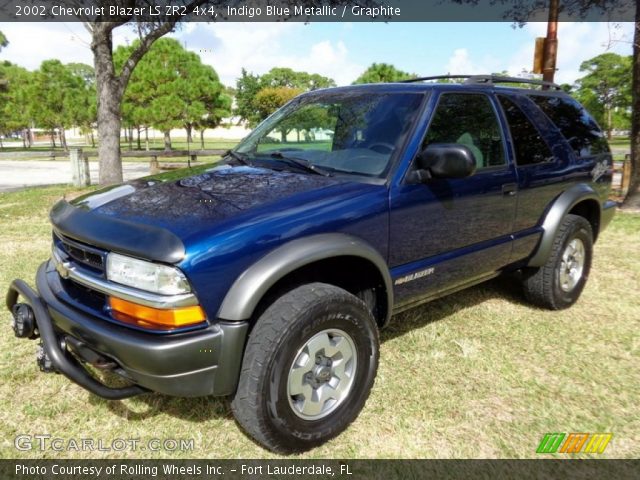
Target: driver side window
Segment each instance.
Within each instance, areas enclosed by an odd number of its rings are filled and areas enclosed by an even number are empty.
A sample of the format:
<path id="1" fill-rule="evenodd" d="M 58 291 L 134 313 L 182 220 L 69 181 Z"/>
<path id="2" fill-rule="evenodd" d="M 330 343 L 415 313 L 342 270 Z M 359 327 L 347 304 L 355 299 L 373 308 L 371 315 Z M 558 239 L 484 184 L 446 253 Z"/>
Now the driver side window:
<path id="1" fill-rule="evenodd" d="M 476 168 L 479 169 L 506 165 L 501 130 L 494 110 L 488 97 L 482 94 L 467 94 L 448 93 L 441 95 L 422 147 L 436 143 L 462 144 L 469 148 L 476 160 Z"/>

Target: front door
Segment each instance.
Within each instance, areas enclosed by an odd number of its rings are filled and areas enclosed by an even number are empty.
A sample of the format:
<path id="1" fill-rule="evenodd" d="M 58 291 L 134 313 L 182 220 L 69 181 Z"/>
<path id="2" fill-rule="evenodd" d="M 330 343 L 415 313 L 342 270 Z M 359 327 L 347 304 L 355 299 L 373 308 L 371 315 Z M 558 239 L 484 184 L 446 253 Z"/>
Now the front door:
<path id="1" fill-rule="evenodd" d="M 389 264 L 392 268 L 397 305 L 412 303 L 425 294 L 434 294 L 469 283 L 491 274 L 507 264 L 512 248 L 511 236 L 516 208 L 517 186 L 515 168 L 508 158 L 503 132 L 496 114 L 496 106 L 492 97 L 484 93 L 461 93 L 445 92 L 440 95 L 421 148 L 433 143 L 450 143 L 463 144 L 471 150 L 476 160 L 477 170 L 472 176 L 460 179 L 432 179 L 425 183 L 405 183 L 391 190 L 390 206 L 391 224 Z"/>

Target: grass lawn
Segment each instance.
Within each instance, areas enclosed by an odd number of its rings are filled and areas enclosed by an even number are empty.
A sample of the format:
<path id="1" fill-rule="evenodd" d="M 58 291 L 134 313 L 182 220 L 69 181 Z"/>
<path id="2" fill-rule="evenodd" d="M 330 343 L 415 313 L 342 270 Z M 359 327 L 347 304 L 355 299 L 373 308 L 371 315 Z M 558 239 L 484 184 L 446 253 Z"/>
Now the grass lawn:
<path id="1" fill-rule="evenodd" d="M 626 136 L 619 136 L 617 137 L 613 137 L 609 142 L 610 146 L 624 147 L 628 147 L 630 144 L 630 138 Z"/>
<path id="2" fill-rule="evenodd" d="M 390 327 L 382 333 L 381 360 L 376 384 L 362 414 L 344 434 L 302 458 L 536 457 L 535 450 L 546 432 L 613 432 L 614 437 L 602 457 L 640 457 L 640 336 L 640 215 L 619 213 L 596 245 L 592 275 L 579 303 L 569 310 L 551 313 L 528 306 L 511 279 L 500 279 L 456 294 L 395 317 Z M 0 457 L 90 457 L 101 458 L 136 457 L 260 458 L 273 456 L 247 438 L 233 421 L 227 399 L 205 398 L 185 399 L 149 394 L 119 402 L 109 402 L 94 396 L 59 375 L 41 375 L 35 363 L 36 342 L 14 339 L 7 310 L 0 308 Z M 55 187 L 0 194 L 0 288 L 3 295 L 10 280 L 19 276 L 32 282 L 38 264 L 50 255 L 50 229 L 47 219 L 48 208 L 70 187 Z M 54 437 L 100 439 L 107 444 L 118 438 L 136 438 L 144 442 L 154 438 L 195 439 L 193 452 L 20 452 L 14 448 L 14 436 L 21 434 L 49 434 Z"/>

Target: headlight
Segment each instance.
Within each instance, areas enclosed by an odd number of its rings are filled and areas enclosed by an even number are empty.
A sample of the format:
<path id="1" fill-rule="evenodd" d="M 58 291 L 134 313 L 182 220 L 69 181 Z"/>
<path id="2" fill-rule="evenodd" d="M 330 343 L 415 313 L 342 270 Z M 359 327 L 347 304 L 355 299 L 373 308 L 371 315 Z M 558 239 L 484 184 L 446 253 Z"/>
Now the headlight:
<path id="1" fill-rule="evenodd" d="M 184 275 L 179 269 L 172 267 L 153 263 L 114 253 L 109 253 L 107 257 L 107 265 L 106 269 L 107 277 L 110 281 L 147 291 L 161 294 L 170 295 L 187 293 L 191 290 L 188 282 Z"/>

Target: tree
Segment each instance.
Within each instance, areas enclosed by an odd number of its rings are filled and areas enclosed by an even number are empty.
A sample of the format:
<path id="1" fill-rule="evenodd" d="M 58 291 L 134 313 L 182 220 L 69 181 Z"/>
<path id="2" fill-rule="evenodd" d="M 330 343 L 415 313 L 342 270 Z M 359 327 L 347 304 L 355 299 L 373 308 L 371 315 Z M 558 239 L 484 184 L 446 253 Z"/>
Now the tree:
<path id="1" fill-rule="evenodd" d="M 130 78 L 137 65 L 155 41 L 173 30 L 183 17 L 177 11 L 175 14 L 163 16 L 158 21 L 136 21 L 135 25 L 139 37 L 139 41 L 119 70 L 115 70 L 113 54 L 113 30 L 135 20 L 133 15 L 99 16 L 95 18 L 80 16 L 91 36 L 91 49 L 93 54 L 96 79 L 98 132 L 100 139 L 98 151 L 100 168 L 99 173 L 99 184 L 120 183 L 123 179 L 120 152 L 121 108 L 124 93 Z M 148 12 L 156 2 L 152 0 L 97 0 L 95 5 L 108 11 L 111 6 L 129 7 L 124 13 L 133 13 L 134 7 Z M 207 0 L 195 0 L 171 3 L 184 5 L 189 13 L 197 6 L 204 4 Z M 71 1 L 65 0 L 66 6 L 84 7 L 84 0 Z M 221 0 L 209 3 L 222 4 Z"/>
<path id="2" fill-rule="evenodd" d="M 147 111 L 148 106 L 151 99 L 151 93 L 148 88 L 153 85 L 152 80 L 146 80 L 148 75 L 144 70 L 144 65 L 138 65 L 127 85 L 123 98 L 121 110 L 122 125 L 125 129 L 130 131 L 134 129 L 137 131 L 137 148 L 141 150 L 141 143 L 140 134 L 143 129 L 145 132 L 145 142 L 146 150 L 149 150 L 148 134 L 149 122 Z M 114 63 L 117 71 L 120 70 L 133 51 L 134 47 L 130 45 L 128 46 L 120 46 L 114 52 Z M 130 134 L 129 139 L 131 145 L 132 139 Z"/>
<path id="3" fill-rule="evenodd" d="M 616 125 L 614 119 L 616 108 L 626 111 L 631 106 L 631 57 L 626 57 L 611 53 L 604 53 L 582 63 L 580 67 L 580 72 L 586 72 L 586 75 L 577 81 L 578 88 L 576 94 L 588 110 L 592 111 L 607 133 L 607 137 L 611 139 L 612 131 Z M 618 115 L 616 120 L 620 121 L 623 117 Z"/>
<path id="4" fill-rule="evenodd" d="M 306 72 L 301 72 L 295 71 L 289 68 L 278 67 L 274 67 L 260 78 L 260 84 L 261 88 L 272 87 L 283 87 L 296 88 L 304 91 L 308 91 L 335 86 L 335 81 L 329 78 L 316 74 L 310 74 Z"/>
<path id="5" fill-rule="evenodd" d="M 193 129 L 200 129 L 202 143 L 204 128 L 215 128 L 221 121 L 224 116 L 229 114 L 230 99 L 228 98 L 216 72 L 211 66 L 202 64 L 199 56 L 189 53 L 190 61 L 185 63 L 186 68 L 183 78 L 185 85 L 182 93 L 183 107 L 181 121 L 187 132 L 187 138 L 191 143 Z"/>
<path id="6" fill-rule="evenodd" d="M 254 98 L 261 89 L 260 76 L 249 73 L 242 67 L 241 76 L 237 80 L 236 84 L 235 107 L 232 112 L 238 117 L 240 122 L 246 122 L 249 127 L 253 127 L 260 121 L 254 105 Z"/>
<path id="7" fill-rule="evenodd" d="M 80 63 L 71 63 L 66 65 L 67 70 L 73 79 L 71 83 L 73 87 L 73 90 L 66 100 L 65 107 L 69 115 L 70 119 L 72 125 L 78 127 L 81 133 L 87 137 L 95 148 L 95 139 L 93 133 L 97 119 L 96 89 L 95 84 L 95 73 L 93 67 Z"/>
<path id="8" fill-rule="evenodd" d="M 0 66 L 0 77 L 4 77 L 6 84 L 6 88 L 4 92 L 0 92 L 0 134 L 10 134 L 18 131 L 22 131 L 23 144 L 25 148 L 31 146 L 31 137 L 30 132 L 31 118 L 29 114 L 31 108 L 30 104 L 33 100 L 31 96 L 31 84 L 33 80 L 33 74 L 24 68 L 5 61 Z"/>
<path id="9" fill-rule="evenodd" d="M 396 82 L 413 78 L 415 78 L 419 75 L 409 73 L 399 70 L 392 65 L 384 63 L 372 63 L 352 84 L 381 83 Z"/>
<path id="10" fill-rule="evenodd" d="M 171 149 L 170 129 L 184 127 L 191 142 L 193 128 L 200 128 L 203 124 L 212 125 L 215 117 L 221 113 L 219 109 L 224 104 L 220 98 L 224 93 L 224 88 L 220 82 L 217 74 L 212 67 L 202 64 L 200 57 L 194 53 L 186 51 L 176 39 L 164 38 L 155 42 L 138 66 L 132 76 L 124 96 L 123 111 L 125 122 L 138 128 L 152 126 L 165 133 L 165 149 Z M 136 47 L 135 43 L 130 47 L 121 47 L 115 53 L 116 63 L 127 56 L 127 50 Z M 211 114 L 213 109 L 214 113 L 209 122 L 202 121 Z"/>
<path id="11" fill-rule="evenodd" d="M 2 32 L 0 30 L 0 51 L 9 44 L 6 38 Z M 7 87 L 6 84 L 6 80 L 4 80 L 2 74 L 0 74 L 0 92 L 4 91 Z"/>
<path id="12" fill-rule="evenodd" d="M 297 91 L 296 95 L 303 92 L 335 86 L 335 81 L 322 75 L 295 71 L 289 68 L 275 67 L 268 72 L 261 76 L 248 73 L 243 68 L 241 77 L 237 80 L 236 89 L 236 107 L 233 113 L 252 128 L 274 111 L 292 98 L 291 94 Z M 261 97 L 258 102 L 258 95 L 264 90 L 268 90 Z"/>
<path id="13" fill-rule="evenodd" d="M 63 148 L 67 149 L 66 139 L 64 133 L 65 129 L 74 124 L 73 112 L 77 112 L 76 101 L 85 96 L 85 84 L 82 78 L 74 75 L 70 69 L 58 60 L 45 60 L 34 74 L 30 92 L 29 112 L 36 125 L 48 129 L 51 135 L 52 144 L 55 148 L 55 132 L 58 131 Z"/>
<path id="14" fill-rule="evenodd" d="M 203 100 L 205 108 L 207 113 L 196 120 L 193 127 L 200 131 L 200 138 L 201 148 L 205 149 L 204 136 L 205 130 L 209 128 L 216 128 L 221 125 L 223 119 L 231 116 L 232 97 L 228 93 L 228 89 L 223 88 L 217 96 L 211 96 Z"/>
<path id="15" fill-rule="evenodd" d="M 303 91 L 300 89 L 287 86 L 279 86 L 275 87 L 266 87 L 260 90 L 256 96 L 254 103 L 255 103 L 256 110 L 261 119 L 265 119 L 279 108 L 298 95 Z M 281 124 L 282 128 L 280 131 L 282 135 L 282 141 L 286 143 L 286 136 L 291 129 L 284 123 Z"/>

